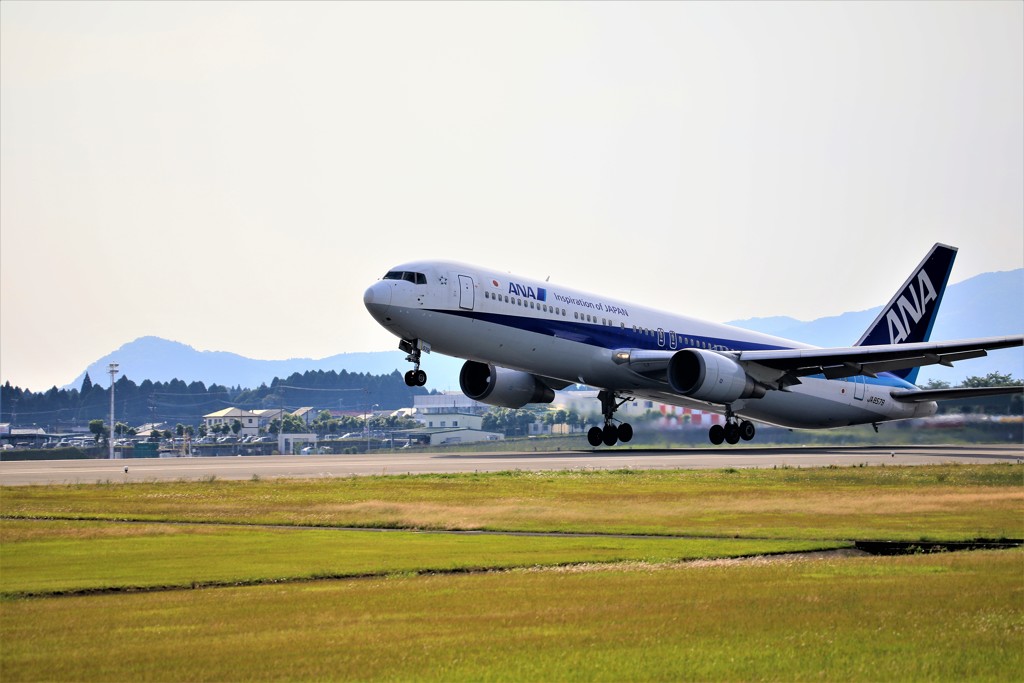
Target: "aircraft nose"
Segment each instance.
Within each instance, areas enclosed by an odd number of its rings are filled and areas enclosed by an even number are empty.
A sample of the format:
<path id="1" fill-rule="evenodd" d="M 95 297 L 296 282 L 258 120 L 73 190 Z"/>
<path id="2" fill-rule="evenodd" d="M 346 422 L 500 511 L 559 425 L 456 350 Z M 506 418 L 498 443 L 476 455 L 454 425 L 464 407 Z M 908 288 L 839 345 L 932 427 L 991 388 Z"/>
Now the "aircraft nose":
<path id="1" fill-rule="evenodd" d="M 391 288 L 389 284 L 383 281 L 378 281 L 369 287 L 364 293 L 364 304 L 370 313 L 380 321 L 386 314 L 387 310 L 391 303 Z"/>

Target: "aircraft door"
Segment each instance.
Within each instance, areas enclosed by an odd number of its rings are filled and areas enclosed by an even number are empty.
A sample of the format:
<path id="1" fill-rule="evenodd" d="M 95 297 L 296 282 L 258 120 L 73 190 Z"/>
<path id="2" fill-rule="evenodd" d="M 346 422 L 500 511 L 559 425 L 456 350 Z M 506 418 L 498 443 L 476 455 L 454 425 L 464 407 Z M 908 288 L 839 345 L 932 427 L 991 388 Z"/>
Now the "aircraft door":
<path id="1" fill-rule="evenodd" d="M 856 376 L 853 378 L 854 382 L 854 399 L 863 401 L 865 397 L 866 384 L 864 376 Z"/>
<path id="2" fill-rule="evenodd" d="M 467 275 L 459 275 L 460 287 L 460 308 L 468 310 L 473 310 L 474 306 L 475 292 L 475 288 L 473 278 Z"/>

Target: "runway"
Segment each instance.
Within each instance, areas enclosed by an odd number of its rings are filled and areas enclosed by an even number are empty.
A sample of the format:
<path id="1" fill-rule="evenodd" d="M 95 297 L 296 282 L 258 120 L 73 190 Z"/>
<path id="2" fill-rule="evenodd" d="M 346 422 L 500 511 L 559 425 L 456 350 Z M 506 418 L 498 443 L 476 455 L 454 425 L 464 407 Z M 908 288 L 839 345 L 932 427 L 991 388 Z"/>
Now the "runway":
<path id="1" fill-rule="evenodd" d="M 700 469 L 849 466 L 866 465 L 917 465 L 947 463 L 1015 463 L 1024 461 L 1024 446 L 890 446 L 809 448 L 775 447 L 731 449 L 725 448 L 657 449 L 491 453 L 383 453 L 344 455 L 270 456 L 98 460 L 0 461 L 0 486 L 114 482 L 143 482 L 210 479 L 243 480 L 258 478 L 310 478 L 405 474 L 487 472 L 518 470 L 535 471 L 641 469 Z"/>

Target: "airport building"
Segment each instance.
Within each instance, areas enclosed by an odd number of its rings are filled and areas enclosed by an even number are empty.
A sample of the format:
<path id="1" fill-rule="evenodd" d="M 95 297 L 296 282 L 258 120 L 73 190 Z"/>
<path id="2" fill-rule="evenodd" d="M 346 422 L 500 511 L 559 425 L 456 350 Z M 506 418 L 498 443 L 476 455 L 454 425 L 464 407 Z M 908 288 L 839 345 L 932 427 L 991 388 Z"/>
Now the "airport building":
<path id="1" fill-rule="evenodd" d="M 250 411 L 231 407 L 202 416 L 207 429 L 224 424 L 231 425 L 237 419 L 242 426 L 239 436 L 258 436 L 261 429 L 266 429 L 272 421 L 281 417 L 285 411 L 281 409 L 266 409 Z"/>

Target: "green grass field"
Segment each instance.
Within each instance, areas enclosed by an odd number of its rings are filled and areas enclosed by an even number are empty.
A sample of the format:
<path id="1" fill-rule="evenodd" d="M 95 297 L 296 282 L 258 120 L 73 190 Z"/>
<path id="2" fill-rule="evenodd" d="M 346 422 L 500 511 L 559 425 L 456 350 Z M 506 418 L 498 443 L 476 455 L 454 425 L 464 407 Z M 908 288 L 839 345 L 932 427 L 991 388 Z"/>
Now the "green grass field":
<path id="1" fill-rule="evenodd" d="M 1024 466 L 1008 465 L 693 471 L 622 471 L 356 477 L 304 480 L 218 481 L 14 487 L 4 488 L 0 514 L 8 518 L 25 517 L 377 527 L 390 528 L 543 531 L 814 539 L 943 539 L 1019 537 L 1024 530 L 1020 514 L 1024 506 Z"/>
<path id="2" fill-rule="evenodd" d="M 49 522 L 1 520 L 0 543 L 3 547 L 0 597 L 73 593 L 114 589 L 127 590 L 281 582 L 325 578 L 381 576 L 404 573 L 459 572 L 527 567 L 632 561 L 652 563 L 828 549 L 846 546 L 843 542 L 728 539 L 707 539 L 480 535 L 272 528 L 212 525 L 120 524 L 90 522 Z"/>
<path id="3" fill-rule="evenodd" d="M 1013 680 L 1024 670 L 1024 553 L 1019 550 L 882 557 L 711 559 L 849 546 L 849 539 L 956 539 L 1024 536 L 1024 465 L 983 465 L 758 471 L 542 473 L 233 482 L 218 481 L 2 488 L 0 498 L 0 681 L 26 680 L 613 680 Z M 413 529 L 494 529 L 563 533 L 554 535 L 417 533 Z M 386 532 L 322 527 L 402 528 Z"/>

